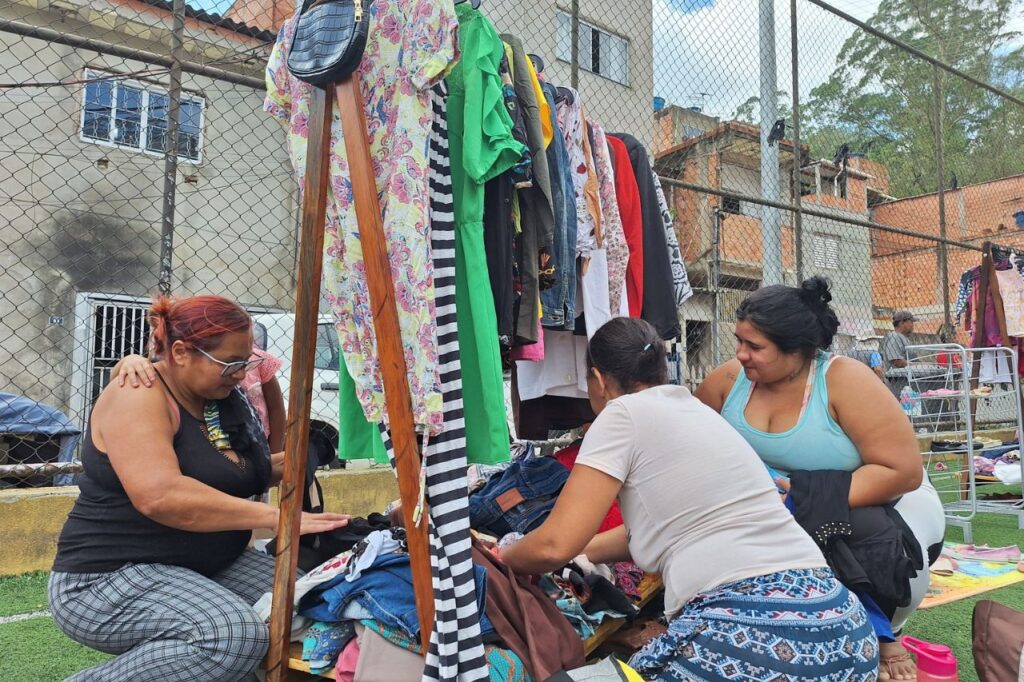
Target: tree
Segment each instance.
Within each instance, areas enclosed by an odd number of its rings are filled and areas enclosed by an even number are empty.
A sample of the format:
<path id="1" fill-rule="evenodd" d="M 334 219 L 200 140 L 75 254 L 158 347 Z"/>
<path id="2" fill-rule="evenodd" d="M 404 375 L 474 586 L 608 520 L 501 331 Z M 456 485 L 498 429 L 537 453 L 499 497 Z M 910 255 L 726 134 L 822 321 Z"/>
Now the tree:
<path id="1" fill-rule="evenodd" d="M 1024 156 L 1018 152 L 1024 139 L 1024 114 L 1019 106 L 911 55 L 901 49 L 858 29 L 842 46 L 835 69 L 829 80 L 814 89 L 803 116 L 813 148 L 812 155 L 829 158 L 843 142 L 890 168 L 891 193 L 899 197 L 936 191 L 938 107 L 942 108 L 942 137 L 947 175 L 955 172 L 961 185 L 985 181 L 1024 171 Z M 882 0 L 869 24 L 978 79 L 1022 94 L 1024 57 L 1017 32 L 1006 30 L 1017 0 Z"/>
<path id="2" fill-rule="evenodd" d="M 760 125 L 760 96 L 754 95 L 738 106 L 734 114 L 733 119 L 755 125 Z M 777 91 L 777 107 L 778 117 L 791 120 L 792 116 L 789 94 L 783 90 Z"/>

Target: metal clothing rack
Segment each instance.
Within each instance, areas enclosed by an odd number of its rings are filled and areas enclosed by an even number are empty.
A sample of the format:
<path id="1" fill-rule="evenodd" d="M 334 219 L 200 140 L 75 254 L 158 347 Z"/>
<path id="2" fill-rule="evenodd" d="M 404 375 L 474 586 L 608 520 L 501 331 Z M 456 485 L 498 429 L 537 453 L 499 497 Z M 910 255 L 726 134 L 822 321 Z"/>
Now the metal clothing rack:
<path id="1" fill-rule="evenodd" d="M 909 346 L 907 355 L 914 358 L 913 372 L 909 374 L 909 386 L 915 393 L 917 404 L 908 416 L 919 435 L 931 436 L 929 447 L 922 454 L 926 471 L 943 504 L 947 523 L 963 529 L 965 542 L 973 542 L 972 520 L 980 512 L 1017 515 L 1019 528 L 1024 528 L 1024 487 L 1016 499 L 1001 501 L 986 501 L 979 498 L 979 487 L 999 480 L 976 474 L 975 457 L 1000 454 L 1015 447 L 975 440 L 979 417 L 997 418 L 1006 423 L 1013 423 L 1021 433 L 1020 386 L 1016 350 L 1008 347 L 968 348 L 955 344 Z M 979 392 L 977 375 L 971 378 L 970 369 L 984 353 L 991 353 L 993 358 L 1001 357 L 1009 371 L 1008 389 Z M 941 445 L 942 441 L 964 443 L 958 447 Z"/>
<path id="2" fill-rule="evenodd" d="M 357 73 L 326 88 L 313 87 L 310 104 L 306 183 L 303 199 L 295 314 L 296 324 L 287 416 L 284 475 L 280 488 L 280 513 L 270 628 L 270 645 L 265 665 L 269 682 L 289 680 L 291 630 L 301 517 L 314 364 L 313 347 L 305 342 L 316 337 L 329 180 L 331 125 L 335 101 L 340 112 L 384 386 L 386 408 L 407 535 L 418 618 L 423 644 L 429 641 L 434 621 L 434 605 L 425 509 L 418 525 L 412 519 L 419 500 L 420 456 L 413 420 L 406 368 L 375 176 L 371 161 L 363 102 Z"/>

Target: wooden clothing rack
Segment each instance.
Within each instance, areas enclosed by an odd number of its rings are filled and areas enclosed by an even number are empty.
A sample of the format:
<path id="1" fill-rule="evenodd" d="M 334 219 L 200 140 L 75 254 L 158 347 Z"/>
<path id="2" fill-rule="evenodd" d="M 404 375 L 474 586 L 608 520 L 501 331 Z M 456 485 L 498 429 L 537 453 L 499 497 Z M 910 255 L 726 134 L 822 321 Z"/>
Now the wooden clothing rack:
<path id="1" fill-rule="evenodd" d="M 270 644 L 265 666 L 268 682 L 281 682 L 288 679 L 295 577 L 297 566 L 314 364 L 314 349 L 309 340 L 315 338 L 318 319 L 327 200 L 330 190 L 329 176 L 332 118 L 335 101 L 339 108 L 372 309 L 372 314 L 384 387 L 386 407 L 409 550 L 415 597 L 424 653 L 435 621 L 426 510 L 422 511 L 419 526 L 412 521 L 420 496 L 420 456 L 413 420 L 405 359 L 375 176 L 370 155 L 368 131 L 357 73 L 327 88 L 314 87 L 310 102 L 307 160 L 302 209 L 292 369 L 287 416 L 284 475 L 280 487 L 280 513 L 270 628 Z"/>

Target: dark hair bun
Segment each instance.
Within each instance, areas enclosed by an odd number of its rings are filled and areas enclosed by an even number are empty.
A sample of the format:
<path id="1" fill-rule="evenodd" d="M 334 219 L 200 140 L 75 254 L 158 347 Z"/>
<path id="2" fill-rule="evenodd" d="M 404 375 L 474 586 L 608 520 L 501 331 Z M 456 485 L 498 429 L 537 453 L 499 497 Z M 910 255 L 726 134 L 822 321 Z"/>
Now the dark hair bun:
<path id="1" fill-rule="evenodd" d="M 833 299 L 830 289 L 830 284 L 829 280 L 821 276 L 813 276 L 803 281 L 800 286 L 800 297 L 807 305 L 813 308 L 822 308 L 827 306 Z"/>

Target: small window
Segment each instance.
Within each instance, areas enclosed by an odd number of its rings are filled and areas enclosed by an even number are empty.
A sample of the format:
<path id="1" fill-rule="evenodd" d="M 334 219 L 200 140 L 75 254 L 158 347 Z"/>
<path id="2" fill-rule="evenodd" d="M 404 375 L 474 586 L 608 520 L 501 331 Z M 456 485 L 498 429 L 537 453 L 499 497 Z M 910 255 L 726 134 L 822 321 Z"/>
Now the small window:
<path id="1" fill-rule="evenodd" d="M 813 242 L 813 260 L 815 268 L 835 270 L 839 268 L 840 260 L 840 239 L 832 235 L 814 235 Z"/>
<path id="2" fill-rule="evenodd" d="M 628 55 L 629 41 L 625 38 L 605 31 L 583 21 L 579 21 L 578 46 L 578 54 L 579 66 L 584 70 L 604 77 L 624 85 L 628 85 Z M 556 50 L 558 59 L 568 62 L 572 60 L 572 21 L 570 13 L 559 11 L 557 15 L 556 36 Z"/>
<path id="3" fill-rule="evenodd" d="M 739 198 L 726 196 L 722 198 L 721 208 L 723 212 L 735 214 L 742 214 L 742 206 Z"/>
<path id="4" fill-rule="evenodd" d="M 333 324 L 327 323 L 320 323 L 318 327 L 317 339 L 315 353 L 315 366 L 318 369 L 333 370 L 339 370 L 339 344 L 336 330 Z"/>
<path id="5" fill-rule="evenodd" d="M 268 348 L 268 329 L 264 324 L 254 321 L 253 326 L 254 345 L 261 350 L 266 351 Z"/>
<path id="6" fill-rule="evenodd" d="M 167 92 L 154 86 L 127 80 L 111 74 L 87 70 L 80 134 L 83 141 L 163 155 L 166 142 L 170 101 Z M 178 155 L 181 160 L 199 162 L 201 158 L 204 102 L 195 96 L 183 94 L 180 100 L 178 143 Z"/>

